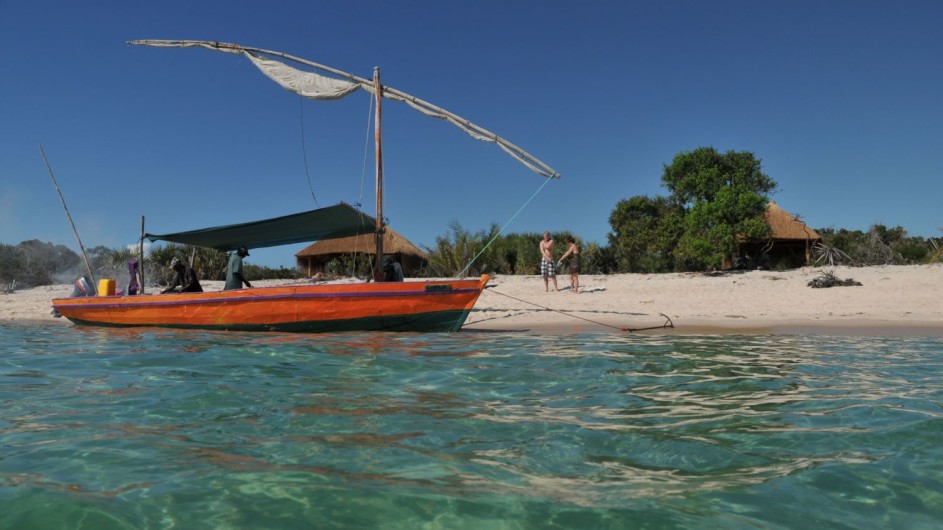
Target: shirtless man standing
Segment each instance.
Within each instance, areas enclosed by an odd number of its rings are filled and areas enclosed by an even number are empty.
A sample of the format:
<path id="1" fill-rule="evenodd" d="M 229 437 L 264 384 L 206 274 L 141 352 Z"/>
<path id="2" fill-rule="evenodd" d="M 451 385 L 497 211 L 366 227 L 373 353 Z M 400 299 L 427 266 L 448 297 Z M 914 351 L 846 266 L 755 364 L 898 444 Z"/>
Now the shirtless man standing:
<path id="1" fill-rule="evenodd" d="M 554 262 L 553 253 L 554 242 L 548 230 L 543 233 L 543 239 L 540 243 L 539 247 L 541 255 L 541 261 L 540 270 L 545 286 L 545 291 L 549 291 L 549 285 L 548 280 L 552 279 L 555 291 L 558 291 Z"/>

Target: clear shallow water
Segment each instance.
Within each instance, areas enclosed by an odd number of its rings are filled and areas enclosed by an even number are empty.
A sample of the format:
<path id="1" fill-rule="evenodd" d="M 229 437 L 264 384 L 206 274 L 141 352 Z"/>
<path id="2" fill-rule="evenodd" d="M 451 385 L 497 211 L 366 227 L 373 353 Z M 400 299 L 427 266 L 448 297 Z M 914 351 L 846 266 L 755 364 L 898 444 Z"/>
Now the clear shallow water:
<path id="1" fill-rule="evenodd" d="M 316 528 L 939 528 L 943 522 L 943 338 L 574 335 L 556 336 L 516 333 L 285 335 L 94 329 L 0 323 L 0 528 L 139 529 Z"/>

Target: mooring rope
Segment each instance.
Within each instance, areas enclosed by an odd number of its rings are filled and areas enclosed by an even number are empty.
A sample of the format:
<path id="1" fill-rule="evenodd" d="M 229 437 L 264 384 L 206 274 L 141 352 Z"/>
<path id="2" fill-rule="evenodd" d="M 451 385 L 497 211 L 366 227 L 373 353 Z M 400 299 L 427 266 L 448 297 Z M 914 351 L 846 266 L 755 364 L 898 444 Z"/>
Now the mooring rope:
<path id="1" fill-rule="evenodd" d="M 608 324 L 583 317 L 545 306 L 519 298 L 491 289 L 489 291 L 523 303 L 532 305 L 541 309 L 561 314 L 573 318 L 581 320 L 605 327 L 620 330 L 618 331 L 633 333 L 631 332 L 656 329 L 675 328 L 672 319 L 663 313 L 658 313 L 666 319 L 665 323 L 661 325 L 638 328 L 621 327 Z M 465 325 L 473 325 L 474 322 Z"/>
<path id="2" fill-rule="evenodd" d="M 531 196 L 528 200 L 524 202 L 517 211 L 498 231 L 468 263 L 456 276 L 456 278 L 463 278 L 473 264 L 487 249 L 503 232 L 510 224 L 537 195 L 552 179 L 546 178 L 543 183 Z"/>

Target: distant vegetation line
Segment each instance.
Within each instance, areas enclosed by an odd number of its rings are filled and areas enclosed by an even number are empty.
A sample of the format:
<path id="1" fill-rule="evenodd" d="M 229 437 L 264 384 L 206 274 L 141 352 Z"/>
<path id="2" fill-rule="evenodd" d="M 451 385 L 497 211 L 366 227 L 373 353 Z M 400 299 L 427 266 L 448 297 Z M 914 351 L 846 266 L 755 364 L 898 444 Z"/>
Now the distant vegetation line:
<path id="1" fill-rule="evenodd" d="M 581 274 L 651 273 L 716 270 L 732 263 L 747 268 L 788 269 L 806 265 L 806 255 L 754 256 L 739 256 L 740 245 L 746 242 L 760 243 L 762 249 L 770 239 L 771 229 L 764 216 L 777 182 L 763 172 L 760 160 L 751 152 L 728 151 L 722 154 L 711 146 L 677 154 L 664 168 L 661 180 L 668 196 L 636 196 L 618 201 L 609 216 L 610 232 L 605 245 L 586 241 L 566 231 L 552 234 L 560 246 L 557 256 L 562 255 L 565 236 L 573 235 L 581 250 Z M 437 238 L 434 246 L 424 249 L 428 259 L 417 275 L 424 277 L 454 277 L 471 264 L 467 274 L 538 275 L 540 259 L 538 248 L 542 233 L 499 234 L 498 224 L 492 224 L 488 229 L 472 232 L 453 221 L 447 233 Z M 877 223 L 866 231 L 826 228 L 815 229 L 823 238 L 811 250 L 811 264 L 822 266 L 848 265 L 853 266 L 934 263 L 943 262 L 943 238 L 910 237 L 901 226 L 890 228 Z M 82 258 L 65 246 L 32 240 L 13 245 L 0 243 L 0 287 L 8 286 L 15 280 L 18 288 L 70 282 L 87 274 Z M 196 247 L 170 244 L 151 248 L 143 264 L 147 285 L 163 285 L 172 277 L 168 266 L 175 256 L 192 263 L 201 280 L 224 280 L 228 261 L 227 253 Z M 128 261 L 138 257 L 130 250 L 96 247 L 87 251 L 96 278 L 115 278 L 120 289 L 129 280 Z M 328 264 L 328 272 L 348 276 L 370 277 L 371 260 L 354 255 L 342 257 Z M 254 266 L 248 259 L 244 272 L 250 280 L 299 278 L 307 273 L 294 268 Z"/>
<path id="2" fill-rule="evenodd" d="M 858 266 L 900 264 L 923 264 L 943 262 L 943 238 L 910 237 L 902 227 L 889 228 L 876 223 L 867 231 L 823 228 L 816 229 L 823 238 L 823 243 L 813 249 L 813 264 L 820 266 Z M 8 286 L 15 281 L 17 288 L 69 283 L 87 274 L 82 258 L 66 246 L 33 240 L 15 244 L 0 244 L 0 286 Z M 497 237 L 472 266 L 468 274 L 539 275 L 538 243 L 543 235 L 538 233 L 513 233 Z M 426 277 L 450 277 L 460 272 L 494 235 L 497 227 L 472 233 L 453 222 L 449 232 L 437 238 L 435 247 L 425 248 L 429 261 L 418 275 Z M 224 280 L 229 255 L 218 251 L 178 245 L 151 248 L 145 259 L 145 279 L 150 286 L 165 285 L 172 276 L 168 266 L 175 255 L 188 261 L 193 257 L 195 267 L 201 280 Z M 665 261 L 655 256 L 640 256 L 628 261 L 614 245 L 601 246 L 574 236 L 581 248 L 582 274 L 609 274 L 633 272 L 652 273 L 677 272 L 686 269 L 654 265 Z M 128 282 L 128 260 L 139 258 L 128 249 L 114 249 L 98 246 L 87 250 L 96 278 L 117 278 L 119 288 Z M 304 272 L 295 268 L 280 267 L 275 268 L 252 265 L 247 259 L 245 266 L 249 280 L 303 278 Z M 355 274 L 367 277 L 370 260 L 339 259 L 329 269 L 348 276 L 352 260 L 362 264 Z M 569 232 L 552 234 L 560 245 Z"/>

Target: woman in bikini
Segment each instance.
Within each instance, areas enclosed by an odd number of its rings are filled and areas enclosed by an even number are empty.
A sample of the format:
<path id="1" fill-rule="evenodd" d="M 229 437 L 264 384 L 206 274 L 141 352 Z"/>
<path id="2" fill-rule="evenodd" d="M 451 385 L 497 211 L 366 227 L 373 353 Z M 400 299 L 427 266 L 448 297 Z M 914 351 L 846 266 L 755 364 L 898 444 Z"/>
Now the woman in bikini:
<path id="1" fill-rule="evenodd" d="M 563 254 L 557 264 L 562 264 L 567 257 L 570 257 L 569 266 L 569 270 L 571 281 L 571 293 L 579 293 L 579 283 L 580 261 L 580 251 L 573 236 L 568 235 L 564 238 L 568 246 L 567 251 Z"/>

